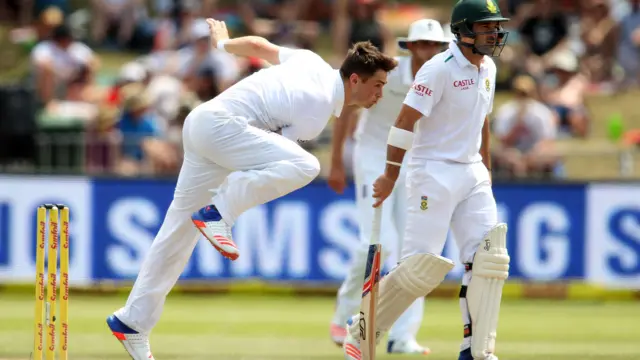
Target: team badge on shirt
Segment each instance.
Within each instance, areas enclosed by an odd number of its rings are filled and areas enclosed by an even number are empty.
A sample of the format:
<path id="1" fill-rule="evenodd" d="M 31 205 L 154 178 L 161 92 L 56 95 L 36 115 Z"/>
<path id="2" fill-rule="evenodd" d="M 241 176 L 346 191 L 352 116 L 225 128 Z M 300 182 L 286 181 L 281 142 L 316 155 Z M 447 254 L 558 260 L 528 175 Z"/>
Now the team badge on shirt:
<path id="1" fill-rule="evenodd" d="M 421 198 L 420 209 L 423 210 L 423 211 L 428 209 L 428 197 L 426 196 L 422 196 Z"/>
<path id="2" fill-rule="evenodd" d="M 485 80 L 485 88 L 488 93 L 491 89 L 491 84 L 489 79 L 487 77 Z"/>

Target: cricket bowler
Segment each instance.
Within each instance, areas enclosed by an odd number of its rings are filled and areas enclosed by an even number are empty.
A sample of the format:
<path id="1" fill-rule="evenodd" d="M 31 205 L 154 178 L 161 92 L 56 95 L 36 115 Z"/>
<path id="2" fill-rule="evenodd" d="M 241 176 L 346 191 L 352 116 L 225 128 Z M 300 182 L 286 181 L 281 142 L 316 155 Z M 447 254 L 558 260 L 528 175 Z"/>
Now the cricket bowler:
<path id="1" fill-rule="evenodd" d="M 340 116 L 344 106 L 371 108 L 381 97 L 388 73 L 398 65 L 396 60 L 382 53 L 368 42 L 354 44 L 348 53 L 339 70 L 335 70 L 318 55 L 308 50 L 296 50 L 274 45 L 262 37 L 250 36 L 230 39 L 224 22 L 208 19 L 212 47 L 240 56 L 253 56 L 261 58 L 273 65 L 238 82 L 213 99 L 195 108 L 187 117 L 183 129 L 184 159 L 173 198 L 163 223 L 150 248 L 125 306 L 107 318 L 107 323 L 113 333 L 134 360 L 153 359 L 149 341 L 149 334 L 161 316 L 166 297 L 183 271 L 202 233 L 222 255 L 234 261 L 241 254 L 231 237 L 231 228 L 238 217 L 248 209 L 285 195 L 308 184 L 319 174 L 319 160 L 299 146 L 298 141 L 310 140 L 318 136 L 331 118 Z"/>
<path id="2" fill-rule="evenodd" d="M 346 322 L 359 309 L 374 211 L 372 194 L 373 184 L 379 175 L 384 172 L 386 156 L 386 142 L 388 134 L 419 69 L 424 63 L 443 50 L 447 42 L 441 25 L 437 20 L 423 19 L 410 24 L 408 37 L 398 39 L 398 45 L 401 49 L 408 50 L 411 55 L 395 57 L 399 66 L 388 74 L 388 83 L 384 89 L 384 95 L 380 102 L 370 109 L 362 111 L 357 119 L 353 163 L 359 226 L 360 243 L 353 254 L 353 259 L 346 277 L 337 294 L 337 303 L 330 330 L 332 340 L 342 347 L 346 333 Z M 404 232 L 406 207 L 405 171 L 402 171 L 392 193 L 386 201 L 382 212 L 381 225 L 382 263 L 393 253 L 396 257 L 400 250 Z M 419 345 L 415 339 L 422 322 L 424 307 L 424 298 L 420 296 L 395 323 L 388 334 L 387 353 L 430 354 L 429 348 Z M 349 106 L 335 122 L 333 138 L 332 165 L 328 181 L 329 185 L 338 193 L 342 193 L 346 185 L 346 179 L 343 161 L 343 147 L 346 137 L 346 131 L 355 109 Z"/>
<path id="3" fill-rule="evenodd" d="M 435 56 L 421 67 L 388 136 L 386 170 L 374 183 L 372 196 L 376 199 L 374 207 L 380 206 L 392 193 L 400 174 L 406 151 L 412 150 L 407 163 L 407 215 L 403 247 L 398 265 L 381 280 L 375 321 L 377 341 L 416 299 L 427 295 L 441 283 L 455 264 L 441 255 L 450 229 L 460 251 L 460 261 L 466 265 L 459 297 L 464 329 L 459 360 L 496 360 L 495 351 L 496 332 L 503 285 L 508 276 L 510 260 L 506 248 L 506 225 L 497 222 L 497 209 L 491 186 L 489 147 L 489 124 L 487 116 L 491 113 L 495 91 L 496 67 L 491 57 L 500 56 L 508 34 L 501 28 L 506 19 L 494 0 L 460 0 L 452 9 L 451 28 L 455 38 L 446 51 Z M 350 319 L 344 348 L 346 359 L 360 359 L 358 314 Z"/>

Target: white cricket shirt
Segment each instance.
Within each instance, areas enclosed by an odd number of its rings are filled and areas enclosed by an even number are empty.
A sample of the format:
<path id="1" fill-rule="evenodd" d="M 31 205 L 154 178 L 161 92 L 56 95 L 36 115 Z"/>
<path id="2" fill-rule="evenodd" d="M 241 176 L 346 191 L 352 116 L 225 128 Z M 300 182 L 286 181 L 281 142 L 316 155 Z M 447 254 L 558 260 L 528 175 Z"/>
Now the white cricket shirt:
<path id="1" fill-rule="evenodd" d="M 496 67 L 490 56 L 485 56 L 479 69 L 465 58 L 455 42 L 451 42 L 447 50 L 435 56 L 421 67 L 416 76 L 415 80 L 404 101 L 405 104 L 421 112 L 424 116 L 419 120 L 412 148 L 412 158 L 450 161 L 462 163 L 481 162 L 480 148 L 483 124 L 486 116 L 491 113 L 495 89 Z"/>
<path id="2" fill-rule="evenodd" d="M 386 157 L 388 135 L 391 127 L 394 125 L 403 103 L 403 101 L 413 82 L 413 77 L 411 65 L 411 57 L 402 56 L 394 58 L 398 61 L 398 66 L 388 74 L 387 83 L 383 89 L 383 96 L 378 103 L 369 109 L 363 109 L 359 118 L 355 134 L 355 138 L 359 146 L 365 147 L 372 152 L 381 154 Z"/>
<path id="3" fill-rule="evenodd" d="M 338 117 L 342 111 L 345 93 L 343 82 L 338 70 L 334 69 L 319 56 L 309 50 L 297 50 L 281 47 L 279 56 L 281 63 L 259 71 L 240 81 L 229 88 L 202 106 L 212 109 L 223 109 L 235 115 L 247 118 L 252 126 L 272 131 L 282 130 L 282 135 L 292 140 L 310 140 L 318 136 L 325 127 L 332 115 Z"/>

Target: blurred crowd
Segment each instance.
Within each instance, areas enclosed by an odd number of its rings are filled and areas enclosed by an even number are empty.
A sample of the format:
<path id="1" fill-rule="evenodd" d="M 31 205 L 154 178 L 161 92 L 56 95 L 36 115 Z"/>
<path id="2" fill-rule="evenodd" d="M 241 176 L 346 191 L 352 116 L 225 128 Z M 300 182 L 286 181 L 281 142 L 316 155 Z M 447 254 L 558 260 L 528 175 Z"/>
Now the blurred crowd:
<path id="1" fill-rule="evenodd" d="M 198 103 L 209 100 L 239 80 L 269 64 L 253 58 L 241 58 L 210 48 L 206 16 L 225 20 L 233 35 L 258 34 L 280 45 L 311 49 L 323 55 L 331 64 L 337 64 L 351 43 L 368 39 L 387 53 L 400 54 L 395 36 L 404 36 L 411 19 L 402 21 L 403 3 L 378 0 L 147 0 L 0 0 L 0 42 L 6 54 L 0 61 L 1 111 L 5 116 L 0 119 L 0 140 L 0 164 L 16 168 L 33 166 L 50 170 L 58 168 L 95 174 L 104 173 L 127 175 L 176 174 L 181 162 L 181 126 L 187 114 Z M 500 8 L 511 20 L 507 25 L 509 43 L 498 60 L 498 91 L 506 91 L 512 96 L 494 110 L 492 122 L 494 135 L 494 170 L 508 177 L 558 177 L 563 175 L 562 158 L 553 145 L 561 138 L 588 138 L 594 120 L 585 99 L 590 94 L 607 94 L 639 86 L 640 73 L 640 0 L 500 0 Z M 449 6 L 446 1 L 433 1 L 440 4 L 424 12 L 448 28 Z M 330 126 L 325 136 L 304 145 L 313 151 L 330 142 Z"/>

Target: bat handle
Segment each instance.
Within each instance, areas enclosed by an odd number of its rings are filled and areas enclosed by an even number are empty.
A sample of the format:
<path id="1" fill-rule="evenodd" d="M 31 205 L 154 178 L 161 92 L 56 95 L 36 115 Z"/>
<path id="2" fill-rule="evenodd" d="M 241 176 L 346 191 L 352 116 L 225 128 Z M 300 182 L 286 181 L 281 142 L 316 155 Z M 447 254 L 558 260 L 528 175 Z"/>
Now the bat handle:
<path id="1" fill-rule="evenodd" d="M 380 243 L 381 220 L 382 214 L 382 204 L 376 208 L 374 208 L 374 217 L 372 226 L 371 241 L 372 244 L 376 244 Z"/>

